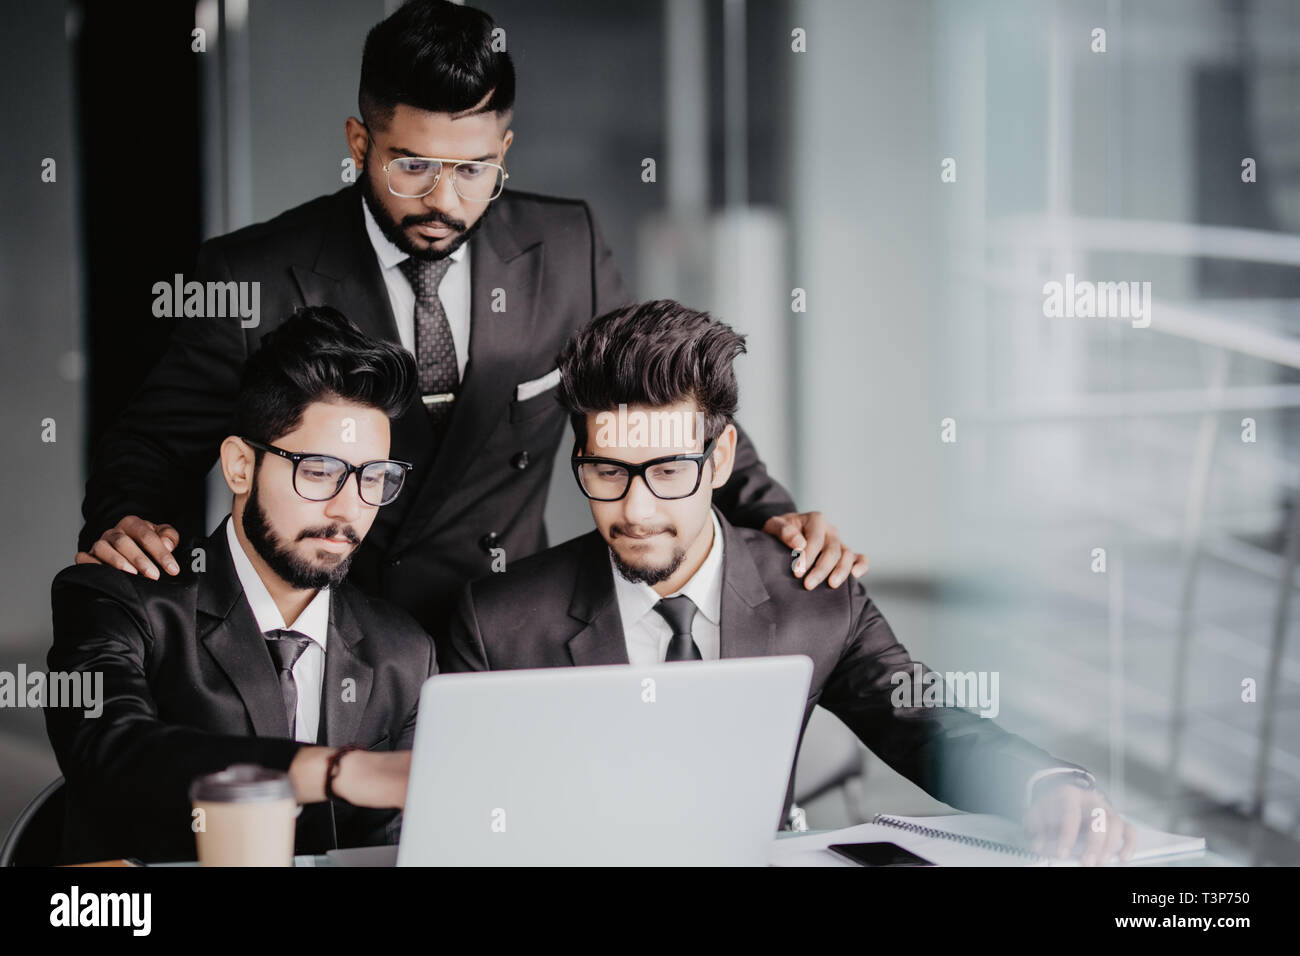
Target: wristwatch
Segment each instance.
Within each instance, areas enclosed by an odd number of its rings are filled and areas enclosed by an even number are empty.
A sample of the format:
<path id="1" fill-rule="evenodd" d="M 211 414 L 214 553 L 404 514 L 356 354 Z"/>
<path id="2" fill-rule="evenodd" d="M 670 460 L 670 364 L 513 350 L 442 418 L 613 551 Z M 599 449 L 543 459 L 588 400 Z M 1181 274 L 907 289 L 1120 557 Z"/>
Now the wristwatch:
<path id="1" fill-rule="evenodd" d="M 1026 787 L 1025 805 L 1026 809 L 1032 804 L 1033 794 L 1033 789 L 1036 783 L 1049 776 L 1066 778 L 1059 782 L 1068 782 L 1084 790 L 1097 790 L 1095 777 L 1088 771 L 1073 767 L 1056 767 L 1039 770 L 1030 777 Z"/>

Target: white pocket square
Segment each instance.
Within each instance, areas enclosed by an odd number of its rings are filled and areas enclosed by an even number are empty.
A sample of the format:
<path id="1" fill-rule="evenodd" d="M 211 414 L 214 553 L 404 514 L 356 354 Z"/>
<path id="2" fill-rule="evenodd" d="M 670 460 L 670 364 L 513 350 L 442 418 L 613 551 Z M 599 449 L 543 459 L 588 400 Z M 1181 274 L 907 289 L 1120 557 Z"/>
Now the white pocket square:
<path id="1" fill-rule="evenodd" d="M 560 381 L 560 370 L 556 368 L 540 378 L 516 385 L 515 401 L 524 401 L 557 386 Z"/>

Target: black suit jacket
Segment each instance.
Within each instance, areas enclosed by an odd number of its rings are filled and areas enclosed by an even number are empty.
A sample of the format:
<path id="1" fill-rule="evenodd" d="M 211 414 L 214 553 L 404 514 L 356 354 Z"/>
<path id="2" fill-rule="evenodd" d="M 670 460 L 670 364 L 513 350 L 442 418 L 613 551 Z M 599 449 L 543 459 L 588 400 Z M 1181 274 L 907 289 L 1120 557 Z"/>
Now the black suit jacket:
<path id="1" fill-rule="evenodd" d="M 232 563 L 224 523 L 207 539 L 192 543 L 205 549 L 206 571 L 193 572 L 190 546 L 176 549 L 181 575 L 155 581 L 99 565 L 74 565 L 59 572 L 52 585 L 54 643 L 47 660 L 51 672 L 102 672 L 104 710 L 98 718 L 84 717 L 82 709 L 46 708 L 47 731 L 69 790 L 63 855 L 71 862 L 135 856 L 148 861 L 194 859 L 188 787 L 194 778 L 243 761 L 286 770 L 301 745 L 291 738 L 276 670 Z M 405 612 L 345 584 L 331 590 L 318 744 L 334 746 L 355 743 L 373 751 L 411 748 L 420 687 L 437 669 L 432 640 Z M 341 847 L 396 842 L 401 817 L 394 811 L 365 810 L 335 801 L 304 806 L 298 825 L 297 852 L 321 852 L 332 847 L 335 829 Z M 355 685 L 345 701 L 345 679 Z"/>
<path id="2" fill-rule="evenodd" d="M 622 281 L 586 203 L 507 191 L 493 203 L 469 244 L 471 252 L 471 329 L 469 360 L 445 440 L 434 458 L 430 422 L 419 399 L 393 424 L 391 456 L 416 465 L 399 500 L 381 510 L 352 567 L 353 583 L 410 611 L 430 632 L 443 626 L 463 582 L 490 571 L 493 547 L 512 561 L 545 548 L 544 509 L 556 449 L 564 442 L 567 423 L 553 390 L 516 402 L 515 387 L 548 374 L 565 340 L 595 316 L 628 302 Z M 175 524 L 201 500 L 203 480 L 229 430 L 242 364 L 261 339 L 301 304 L 333 305 L 372 337 L 399 343 L 397 328 L 376 255 L 365 231 L 359 187 L 353 186 L 285 212 L 273 219 L 203 243 L 198 255 L 197 280 L 260 282 L 260 324 L 244 330 L 237 318 L 179 318 L 169 349 L 96 450 L 83 504 L 82 551 L 126 514 Z M 768 476 L 751 443 L 741 434 L 734 477 L 715 499 L 736 524 L 758 527 L 770 516 L 795 509 L 788 492 Z M 505 312 L 492 312 L 493 302 L 504 303 Z"/>
<path id="3" fill-rule="evenodd" d="M 998 813 L 1019 820 L 1029 777 L 1040 768 L 1078 766 L 1058 759 L 973 712 L 957 708 L 893 707 L 891 675 L 901 671 L 911 680 L 914 664 L 859 581 L 809 591 L 791 574 L 789 550 L 763 532 L 735 528 L 720 516 L 724 539 L 724 576 L 720 624 L 720 656 L 728 658 L 799 654 L 812 658 L 814 669 L 802 727 L 818 703 L 836 715 L 880 758 L 938 799 L 965 811 Z M 629 663 L 607 548 L 598 532 L 591 532 L 467 585 L 448 634 L 439 640 L 439 662 L 443 672 L 513 669 Z M 782 818 L 788 813 L 794 791 L 792 774 Z"/>

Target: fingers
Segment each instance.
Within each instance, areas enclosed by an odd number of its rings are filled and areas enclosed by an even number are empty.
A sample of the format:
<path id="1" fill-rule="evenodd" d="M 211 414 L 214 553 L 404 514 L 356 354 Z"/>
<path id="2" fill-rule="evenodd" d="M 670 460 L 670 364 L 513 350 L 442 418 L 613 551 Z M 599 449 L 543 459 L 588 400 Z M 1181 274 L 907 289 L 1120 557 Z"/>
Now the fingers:
<path id="1" fill-rule="evenodd" d="M 804 586 L 808 591 L 816 588 L 834 568 L 839 559 L 841 549 L 837 537 L 820 512 L 811 512 L 804 516 L 804 535 L 807 540 L 804 550 L 805 566 L 811 568 L 804 577 Z M 832 541 L 828 536 L 828 532 L 834 536 Z"/>
<path id="2" fill-rule="evenodd" d="M 828 583 L 831 588 L 836 588 L 846 580 L 852 572 L 857 563 L 861 560 L 861 556 L 844 547 L 840 559 L 828 579 Z"/>
<path id="3" fill-rule="evenodd" d="M 179 540 L 179 534 L 173 526 L 162 524 L 157 525 L 135 516 L 127 516 L 106 532 L 93 545 L 88 557 L 128 573 L 141 574 L 155 581 L 160 575 L 156 561 L 171 574 L 178 574 L 180 569 L 171 553 Z"/>
<path id="4" fill-rule="evenodd" d="M 74 563 L 79 564 L 86 564 L 91 563 L 98 564 L 102 563 L 87 552 L 79 551 L 75 554 Z"/>
<path id="5" fill-rule="evenodd" d="M 1107 835 L 1101 858 L 1098 862 L 1103 865 L 1109 864 L 1120 851 L 1128 824 L 1107 805 Z"/>
<path id="6" fill-rule="evenodd" d="M 806 540 L 802 532 L 802 516 L 794 513 L 770 517 L 765 523 L 763 529 L 766 533 L 776 536 L 788 547 L 793 550 L 802 550 L 806 545 Z"/>
<path id="7" fill-rule="evenodd" d="M 1045 853 L 1046 832 L 1043 815 L 1042 804 L 1036 801 L 1028 810 L 1024 823 L 1025 829 L 1029 838 L 1030 849 L 1035 853 L 1041 855 Z"/>
<path id="8" fill-rule="evenodd" d="M 1110 857 L 1104 853 L 1109 841 L 1111 818 L 1108 810 L 1103 807 L 1095 807 L 1087 811 L 1088 833 L 1080 861 L 1083 866 L 1094 866 L 1107 861 Z M 1092 824 L 1097 809 L 1101 809 L 1104 814 L 1101 819 L 1102 825 L 1101 829 L 1094 829 Z"/>
<path id="9" fill-rule="evenodd" d="M 134 538 L 148 555 L 170 574 L 175 575 L 179 573 L 179 567 L 170 553 L 175 545 L 170 535 L 160 534 L 157 529 L 168 529 L 179 539 L 175 529 L 165 525 L 155 525 L 141 520 Z"/>
<path id="10" fill-rule="evenodd" d="M 1126 862 L 1131 859 L 1136 849 L 1138 836 L 1136 827 L 1128 821 L 1124 821 L 1123 826 L 1123 844 L 1120 854 L 1120 862 Z"/>
<path id="11" fill-rule="evenodd" d="M 791 565 L 794 576 L 804 579 L 804 588 L 811 591 L 825 581 L 833 588 L 837 588 L 851 576 L 860 578 L 869 569 L 866 557 L 844 546 L 837 531 L 825 518 L 821 512 L 810 512 L 805 514 L 792 513 L 771 517 L 765 523 L 762 530 L 777 537 L 793 551 Z"/>
<path id="12" fill-rule="evenodd" d="M 855 578 L 861 578 L 869 569 L 869 565 L 867 557 L 862 554 L 857 554 L 856 559 L 853 564 L 851 572 Z"/>
<path id="13" fill-rule="evenodd" d="M 1082 821 L 1081 791 L 1073 787 L 1062 787 L 1064 797 L 1058 819 L 1057 836 L 1055 851 L 1057 857 L 1063 859 L 1067 858 L 1077 841 Z"/>
<path id="14" fill-rule="evenodd" d="M 131 574 L 136 574 L 140 573 L 126 554 L 120 553 L 111 541 L 116 541 L 119 536 L 124 537 L 121 532 L 111 529 L 92 545 L 90 555 L 101 563 Z M 131 545 L 129 546 L 138 554 L 138 550 Z"/>

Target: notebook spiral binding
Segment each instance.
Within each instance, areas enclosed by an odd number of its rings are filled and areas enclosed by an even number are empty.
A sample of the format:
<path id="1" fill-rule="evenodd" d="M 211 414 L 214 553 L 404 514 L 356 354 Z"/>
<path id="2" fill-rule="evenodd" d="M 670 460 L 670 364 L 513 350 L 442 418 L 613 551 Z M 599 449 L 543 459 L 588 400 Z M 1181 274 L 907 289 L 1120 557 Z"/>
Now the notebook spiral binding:
<path id="1" fill-rule="evenodd" d="M 884 814 L 877 814 L 871 822 L 899 829 L 926 837 L 944 839 L 979 848 L 1025 858 L 1035 861 L 1046 861 L 1050 862 L 1051 858 L 1017 846 L 923 826 L 897 819 Z"/>

